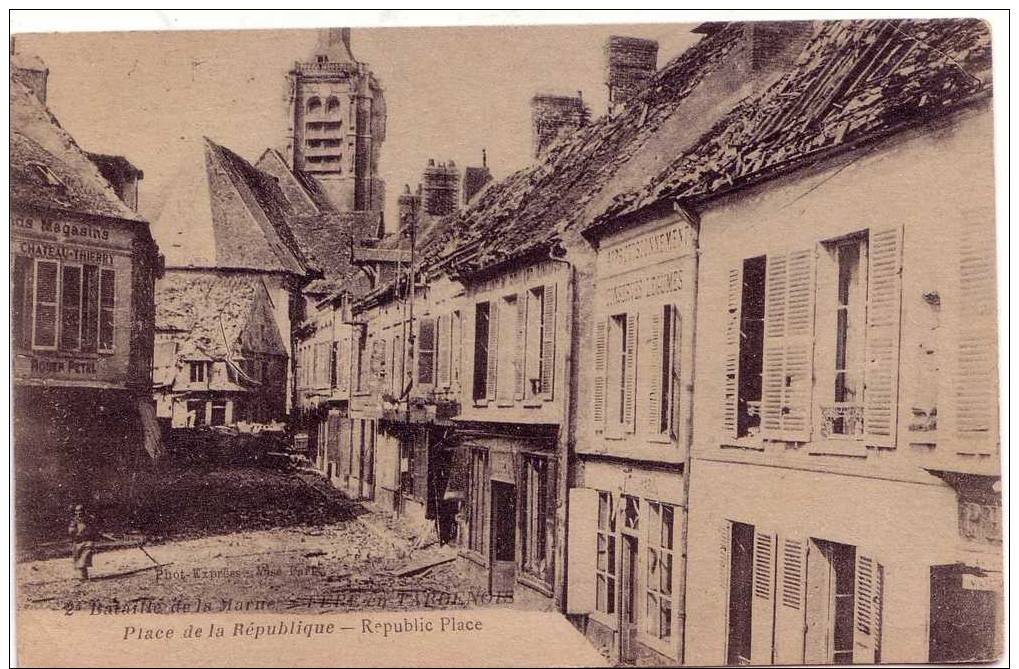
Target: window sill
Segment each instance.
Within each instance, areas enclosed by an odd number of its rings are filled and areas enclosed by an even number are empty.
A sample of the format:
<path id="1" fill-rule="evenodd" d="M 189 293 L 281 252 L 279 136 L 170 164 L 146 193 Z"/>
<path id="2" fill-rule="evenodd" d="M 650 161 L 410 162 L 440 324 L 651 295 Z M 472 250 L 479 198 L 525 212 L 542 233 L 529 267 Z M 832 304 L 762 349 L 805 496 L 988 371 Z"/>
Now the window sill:
<path id="1" fill-rule="evenodd" d="M 724 449 L 731 449 L 752 451 L 761 452 L 765 450 L 763 441 L 757 440 L 738 440 L 726 439 L 728 440 L 721 440 L 720 447 Z"/>
<path id="2" fill-rule="evenodd" d="M 462 549 L 459 554 L 465 559 L 481 567 L 488 568 L 488 562 L 482 554 L 470 549 Z"/>
<path id="3" fill-rule="evenodd" d="M 866 458 L 868 454 L 867 447 L 863 441 L 851 440 L 836 440 L 838 439 L 812 443 L 807 452 L 810 456 L 832 456 L 862 458 Z"/>
<path id="4" fill-rule="evenodd" d="M 499 400 L 496 404 L 496 408 L 511 408 L 515 405 L 514 401 L 510 400 Z"/>
<path id="5" fill-rule="evenodd" d="M 485 408 L 489 406 L 489 400 L 485 399 L 473 399 L 473 406 L 477 408 Z"/>
<path id="6" fill-rule="evenodd" d="M 521 404 L 522 407 L 527 408 L 541 408 L 543 405 L 541 401 L 532 399 L 524 400 Z"/>
<path id="7" fill-rule="evenodd" d="M 517 582 L 547 597 L 552 597 L 554 593 L 553 589 L 550 585 L 539 577 L 522 570 L 518 573 Z"/>

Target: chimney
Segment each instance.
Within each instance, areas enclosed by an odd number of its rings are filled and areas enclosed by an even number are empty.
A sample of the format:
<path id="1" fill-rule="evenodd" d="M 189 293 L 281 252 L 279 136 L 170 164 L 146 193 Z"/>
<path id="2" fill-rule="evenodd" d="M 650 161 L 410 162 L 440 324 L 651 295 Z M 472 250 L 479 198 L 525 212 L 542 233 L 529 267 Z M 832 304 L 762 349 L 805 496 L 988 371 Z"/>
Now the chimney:
<path id="1" fill-rule="evenodd" d="M 411 222 L 418 218 L 420 212 L 422 201 L 420 184 L 415 195 L 411 190 L 409 184 L 405 184 L 403 192 L 398 198 L 398 220 L 399 230 L 402 236 L 408 230 Z"/>
<path id="2" fill-rule="evenodd" d="M 644 88 L 657 69 L 658 43 L 653 40 L 614 35 L 609 37 L 605 45 L 606 65 L 606 83 L 609 94 L 609 112 L 613 112 L 635 96 Z"/>
<path id="3" fill-rule="evenodd" d="M 423 176 L 422 207 L 427 214 L 433 216 L 442 216 L 450 214 L 457 210 L 459 197 L 460 175 L 453 161 L 436 164 L 433 158 L 429 160 Z"/>
<path id="4" fill-rule="evenodd" d="M 12 36 L 10 42 L 10 57 L 11 77 L 28 88 L 41 103 L 45 105 L 47 99 L 48 69 L 43 61 L 38 57 L 16 52 L 15 37 Z"/>
<path id="5" fill-rule="evenodd" d="M 483 147 L 482 152 L 482 167 L 472 166 L 465 167 L 463 182 L 463 202 L 466 206 L 474 197 L 492 178 L 487 166 L 487 152 Z"/>
<path id="6" fill-rule="evenodd" d="M 791 67 L 796 61 L 813 31 L 813 21 L 761 21 L 743 23 L 744 37 L 746 45 L 746 68 L 749 73 L 757 73 L 785 69 Z"/>
<path id="7" fill-rule="evenodd" d="M 539 94 L 534 96 L 531 101 L 532 117 L 532 151 L 534 157 L 538 157 L 559 138 L 568 134 L 586 125 L 589 117 L 589 111 L 583 101 L 580 91 L 576 96 L 570 96 Z"/>

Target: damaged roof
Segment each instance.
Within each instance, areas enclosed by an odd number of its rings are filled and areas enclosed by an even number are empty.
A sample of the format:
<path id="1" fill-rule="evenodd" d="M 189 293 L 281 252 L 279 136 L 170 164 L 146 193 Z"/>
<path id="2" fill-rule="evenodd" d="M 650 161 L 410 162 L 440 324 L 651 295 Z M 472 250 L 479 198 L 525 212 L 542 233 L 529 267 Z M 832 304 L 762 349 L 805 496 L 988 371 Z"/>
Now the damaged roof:
<path id="1" fill-rule="evenodd" d="M 619 196 L 588 228 L 595 228 L 664 199 L 687 199 L 711 195 L 750 183 L 810 161 L 814 157 L 931 121 L 991 92 L 991 50 L 989 26 L 977 19 L 941 19 L 933 20 L 864 20 L 820 23 L 793 69 L 763 93 L 746 99 L 716 123 L 704 137 L 641 187 Z"/>
<path id="2" fill-rule="evenodd" d="M 153 233 L 165 255 L 167 267 L 218 268 L 243 269 L 304 275 L 309 271 L 309 263 L 297 243 L 286 221 L 288 206 L 286 198 L 273 177 L 255 168 L 238 155 L 205 137 L 189 163 L 181 167 L 162 211 L 153 225 Z"/>
<path id="3" fill-rule="evenodd" d="M 167 274 L 157 283 L 155 301 L 156 308 L 155 323 L 157 330 L 181 333 L 177 341 L 177 354 L 183 358 L 225 359 L 241 356 L 245 348 L 258 346 L 258 352 L 285 355 L 286 349 L 268 307 L 270 297 L 261 277 L 239 273 L 202 273 L 181 272 Z M 244 338 L 245 330 L 256 320 L 269 325 L 261 343 L 252 343 L 251 338 Z"/>
<path id="4" fill-rule="evenodd" d="M 13 204 L 42 207 L 63 212 L 116 218 L 138 222 L 146 222 L 143 218 L 124 203 L 100 173 L 98 168 L 57 120 L 26 86 L 12 79 L 10 83 L 10 197 Z"/>

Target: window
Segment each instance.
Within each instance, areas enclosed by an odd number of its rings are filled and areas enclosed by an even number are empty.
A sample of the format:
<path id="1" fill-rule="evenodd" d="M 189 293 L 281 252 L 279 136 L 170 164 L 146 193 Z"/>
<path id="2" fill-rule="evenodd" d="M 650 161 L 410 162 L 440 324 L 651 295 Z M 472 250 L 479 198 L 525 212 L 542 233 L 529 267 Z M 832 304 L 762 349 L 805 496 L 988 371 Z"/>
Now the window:
<path id="1" fill-rule="evenodd" d="M 807 663 L 820 662 L 838 664 L 852 664 L 854 651 L 854 613 L 856 606 L 856 547 L 849 545 L 814 539 L 812 548 L 819 558 L 814 560 L 812 566 L 808 560 L 808 598 L 825 597 L 825 602 L 808 601 L 808 611 L 825 609 L 823 620 L 817 620 L 818 625 L 808 626 L 807 643 Z M 812 656 L 812 649 L 820 648 L 821 634 L 828 638 L 829 650 L 823 655 Z"/>
<path id="2" fill-rule="evenodd" d="M 552 553 L 554 526 L 555 491 L 554 466 L 550 459 L 542 456 L 525 456 L 521 492 L 523 503 L 521 559 L 523 571 L 540 579 L 551 586 L 553 574 L 552 566 L 553 558 Z"/>
<path id="3" fill-rule="evenodd" d="M 206 422 L 206 404 L 205 400 L 187 400 L 186 404 L 186 408 L 188 415 L 187 420 L 189 425 L 193 427 L 204 425 Z"/>
<path id="4" fill-rule="evenodd" d="M 82 267 L 72 265 L 64 265 L 62 269 L 61 298 L 61 327 L 60 348 L 64 350 L 73 351 L 79 350 L 81 345 L 81 332 L 83 297 L 82 292 Z"/>
<path id="5" fill-rule="evenodd" d="M 307 109 L 308 113 L 313 113 L 317 112 L 321 110 L 322 104 L 321 99 L 317 97 L 313 97 L 308 100 L 307 105 Z"/>
<path id="6" fill-rule="evenodd" d="M 834 260 L 836 281 L 835 316 L 834 404 L 830 416 L 830 435 L 863 436 L 863 408 L 862 404 L 866 307 L 866 238 L 850 238 L 831 244 L 829 250 Z"/>
<path id="7" fill-rule="evenodd" d="M 212 426 L 226 425 L 226 414 L 227 404 L 226 400 L 214 400 L 211 402 L 210 423 Z"/>
<path id="8" fill-rule="evenodd" d="M 423 318 L 419 321 L 418 332 L 418 357 L 417 361 L 418 369 L 418 383 L 426 385 L 433 385 L 435 381 L 436 335 L 436 324 L 433 318 Z"/>
<path id="9" fill-rule="evenodd" d="M 326 112 L 330 114 L 339 111 L 339 101 L 335 96 L 330 96 L 326 102 Z"/>
<path id="10" fill-rule="evenodd" d="M 544 287 L 538 287 L 527 291 L 526 296 L 528 302 L 526 310 L 527 315 L 526 330 L 524 374 L 525 378 L 525 397 L 532 398 L 540 396 L 542 389 L 542 344 L 543 316 Z"/>
<path id="11" fill-rule="evenodd" d="M 614 614 L 616 609 L 616 521 L 613 495 L 608 492 L 598 492 L 597 550 L 596 573 L 596 610 L 608 614 Z"/>
<path id="12" fill-rule="evenodd" d="M 488 455 L 485 449 L 470 449 L 470 458 L 471 463 L 468 516 L 468 549 L 482 555 L 485 551 L 485 518 L 488 471 Z"/>
<path id="13" fill-rule="evenodd" d="M 474 347 L 474 363 L 473 400 L 485 400 L 489 394 L 489 361 L 491 357 L 490 350 L 490 302 L 481 302 L 476 305 L 474 334 L 475 338 Z"/>
<path id="14" fill-rule="evenodd" d="M 190 383 L 205 383 L 207 376 L 207 367 L 208 363 L 204 361 L 197 362 L 189 362 L 190 374 Z"/>
<path id="15" fill-rule="evenodd" d="M 648 340 L 652 389 L 648 394 L 647 415 L 651 434 L 675 437 L 677 433 L 676 418 L 679 376 L 678 352 L 680 323 L 677 308 L 671 304 L 655 308 L 651 316 L 650 336 Z"/>
<path id="16" fill-rule="evenodd" d="M 738 340 L 738 368 L 737 437 L 754 437 L 760 435 L 764 332 L 766 259 L 763 255 L 743 261 L 741 288 L 738 305 L 739 323 L 737 332 Z"/>
<path id="17" fill-rule="evenodd" d="M 367 346 L 365 334 L 365 328 L 359 327 L 355 335 L 355 384 L 356 390 L 360 392 L 366 389 L 364 370 L 364 359 Z"/>
<path id="18" fill-rule="evenodd" d="M 647 563 L 645 632 L 651 637 L 663 640 L 671 639 L 672 632 L 673 606 L 673 541 L 675 512 L 673 506 L 651 501 L 647 504 L 648 509 Z"/>
<path id="19" fill-rule="evenodd" d="M 608 359 L 607 380 L 609 392 L 608 397 L 608 419 L 610 426 L 632 428 L 635 395 L 636 331 L 636 316 L 632 314 L 618 314 L 610 317 L 608 321 Z"/>

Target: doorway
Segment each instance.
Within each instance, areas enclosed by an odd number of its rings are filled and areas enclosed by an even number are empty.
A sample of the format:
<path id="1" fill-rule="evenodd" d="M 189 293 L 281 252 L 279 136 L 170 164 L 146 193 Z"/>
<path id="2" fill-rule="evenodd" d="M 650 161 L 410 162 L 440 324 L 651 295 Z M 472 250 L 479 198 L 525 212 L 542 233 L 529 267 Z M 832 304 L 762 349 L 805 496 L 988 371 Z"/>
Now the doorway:
<path id="1" fill-rule="evenodd" d="M 931 583 L 929 661 L 933 663 L 968 662 L 984 662 L 992 660 L 996 655 L 997 642 L 995 636 L 1000 624 L 998 608 L 1001 596 L 996 584 L 990 588 L 982 583 L 988 580 L 979 570 L 958 564 L 931 566 Z"/>
<path id="2" fill-rule="evenodd" d="M 752 625 L 752 606 L 751 601 L 752 581 L 754 526 L 734 521 L 731 525 L 731 535 L 729 551 L 730 559 L 727 649 L 726 665 L 746 665 L 750 663 L 751 655 Z"/>
<path id="3" fill-rule="evenodd" d="M 805 664 L 852 664 L 854 648 L 855 566 L 856 550 L 854 546 L 821 540 L 813 539 L 808 549 L 807 570 Z"/>
<path id="4" fill-rule="evenodd" d="M 621 575 L 620 598 L 620 660 L 625 663 L 632 662 L 636 657 L 636 650 L 635 645 L 638 626 L 638 613 L 639 567 L 639 542 L 636 536 L 628 534 L 621 534 Z"/>
<path id="5" fill-rule="evenodd" d="M 491 552 L 490 579 L 490 591 L 493 596 L 508 597 L 512 598 L 515 581 L 516 549 L 516 489 L 513 484 L 491 480 L 491 534 L 490 538 Z"/>

